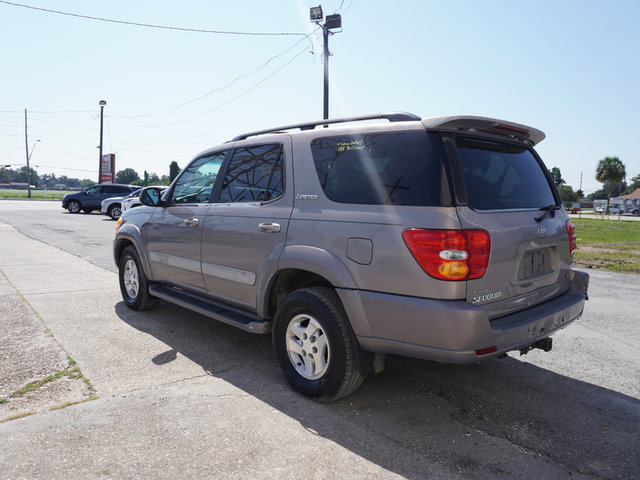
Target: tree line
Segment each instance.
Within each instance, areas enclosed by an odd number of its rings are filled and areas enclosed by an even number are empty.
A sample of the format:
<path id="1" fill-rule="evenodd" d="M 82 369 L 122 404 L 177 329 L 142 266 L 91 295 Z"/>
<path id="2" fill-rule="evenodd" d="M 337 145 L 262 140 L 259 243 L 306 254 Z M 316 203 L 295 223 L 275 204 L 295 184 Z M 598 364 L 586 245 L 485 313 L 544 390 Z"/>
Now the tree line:
<path id="1" fill-rule="evenodd" d="M 568 204 L 584 199 L 590 200 L 603 199 L 607 199 L 609 204 L 611 198 L 613 198 L 631 193 L 640 187 L 640 175 L 636 175 L 630 179 L 628 184 L 626 180 L 626 168 L 622 161 L 617 157 L 606 157 L 598 162 L 595 173 L 595 179 L 604 185 L 602 188 L 585 196 L 581 190 L 574 191 L 572 187 L 568 185 L 562 177 L 560 169 L 555 167 L 550 170 L 551 175 L 556 186 L 559 192 L 563 203 Z"/>
<path id="2" fill-rule="evenodd" d="M 117 172 L 115 176 L 115 183 L 129 184 L 142 186 L 155 185 L 169 185 L 178 174 L 181 171 L 176 161 L 172 161 L 169 167 L 169 175 L 159 175 L 154 172 L 150 173 L 144 170 L 142 178 L 133 168 L 126 168 Z M 52 189 L 56 187 L 68 189 L 79 189 L 87 187 L 96 183 L 95 180 L 74 178 L 65 175 L 57 176 L 54 174 L 44 174 L 40 175 L 35 169 L 29 167 L 29 178 L 31 185 L 37 188 L 43 188 Z M 7 184 L 16 183 L 27 184 L 27 167 L 24 166 L 18 169 L 13 169 L 0 167 L 0 184 Z"/>

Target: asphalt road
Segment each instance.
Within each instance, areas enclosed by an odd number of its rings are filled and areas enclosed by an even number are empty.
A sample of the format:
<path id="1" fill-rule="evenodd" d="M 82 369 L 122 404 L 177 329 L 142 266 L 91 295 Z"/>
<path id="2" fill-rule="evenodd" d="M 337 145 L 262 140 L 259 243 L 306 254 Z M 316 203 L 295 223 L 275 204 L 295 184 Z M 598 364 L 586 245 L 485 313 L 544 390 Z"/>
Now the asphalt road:
<path id="1" fill-rule="evenodd" d="M 334 404 L 317 404 L 289 390 L 277 367 L 269 338 L 250 335 L 165 303 L 150 312 L 131 312 L 121 302 L 111 250 L 115 222 L 96 213 L 71 215 L 61 209 L 59 202 L 0 201 L 0 397 L 24 384 L 61 369 L 73 358 L 89 382 L 66 379 L 54 382 L 23 400 L 0 404 L 0 419 L 31 408 L 36 414 L 0 423 L 0 479 L 35 478 L 263 478 L 626 479 L 640 478 L 640 325 L 637 312 L 640 276 L 591 272 L 590 299 L 583 318 L 554 336 L 554 350 L 487 361 L 477 365 L 451 366 L 398 357 L 388 358 L 386 371 L 369 378 L 355 394 Z M 94 394 L 98 399 L 51 411 L 47 406 L 86 399 Z"/>

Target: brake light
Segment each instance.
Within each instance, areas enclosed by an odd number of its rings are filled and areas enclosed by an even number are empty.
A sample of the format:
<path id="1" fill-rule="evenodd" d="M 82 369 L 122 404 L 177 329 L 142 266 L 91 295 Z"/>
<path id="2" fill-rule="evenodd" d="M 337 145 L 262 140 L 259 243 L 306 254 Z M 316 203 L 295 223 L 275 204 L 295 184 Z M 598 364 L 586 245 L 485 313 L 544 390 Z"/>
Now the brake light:
<path id="1" fill-rule="evenodd" d="M 431 276 L 438 279 L 459 281 L 480 278 L 485 274 L 489 259 L 491 242 L 489 233 L 483 230 L 430 230 L 413 228 L 403 231 L 403 239 L 415 259 L 424 271 Z"/>
<path id="2" fill-rule="evenodd" d="M 575 231 L 575 226 L 569 219 L 566 223 L 566 228 L 568 233 L 569 243 L 569 252 L 572 257 L 574 253 L 577 248 L 577 237 Z"/>
<path id="3" fill-rule="evenodd" d="M 513 133 L 521 134 L 525 135 L 529 133 L 529 130 L 520 128 L 510 125 L 499 124 L 494 127 L 497 129 Z"/>

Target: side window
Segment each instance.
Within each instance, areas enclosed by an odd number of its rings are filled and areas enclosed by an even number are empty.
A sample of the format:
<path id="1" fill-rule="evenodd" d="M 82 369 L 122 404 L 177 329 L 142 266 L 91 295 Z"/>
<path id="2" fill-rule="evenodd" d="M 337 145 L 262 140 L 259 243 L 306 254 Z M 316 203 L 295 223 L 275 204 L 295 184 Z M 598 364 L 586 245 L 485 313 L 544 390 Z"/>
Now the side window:
<path id="1" fill-rule="evenodd" d="M 185 170 L 179 177 L 172 193 L 171 204 L 185 204 L 209 202 L 211 194 L 218 172 L 228 151 L 223 151 L 214 154 L 199 158 L 190 165 Z"/>
<path id="2" fill-rule="evenodd" d="M 272 200 L 282 195 L 284 190 L 283 181 L 283 171 L 282 164 L 283 150 L 281 144 L 271 144 L 252 147 L 239 148 L 235 150 L 227 169 L 221 191 L 219 202 L 223 203 L 240 202 L 262 202 Z"/>
<path id="3" fill-rule="evenodd" d="M 441 198 L 444 152 L 441 139 L 422 131 L 416 131 L 378 134 L 350 135 L 317 138 L 311 142 L 312 154 L 319 180 L 324 192 L 330 200 L 342 203 L 365 204 L 382 204 L 420 206 L 441 206 Z"/>
<path id="4" fill-rule="evenodd" d="M 118 194 L 122 195 L 126 192 L 130 192 L 131 191 L 122 187 L 106 185 L 103 185 L 101 193 L 106 194 Z"/>
<path id="5" fill-rule="evenodd" d="M 100 193 L 101 186 L 99 185 L 95 185 L 91 187 L 90 187 L 85 190 L 85 193 L 88 195 L 95 195 Z"/>

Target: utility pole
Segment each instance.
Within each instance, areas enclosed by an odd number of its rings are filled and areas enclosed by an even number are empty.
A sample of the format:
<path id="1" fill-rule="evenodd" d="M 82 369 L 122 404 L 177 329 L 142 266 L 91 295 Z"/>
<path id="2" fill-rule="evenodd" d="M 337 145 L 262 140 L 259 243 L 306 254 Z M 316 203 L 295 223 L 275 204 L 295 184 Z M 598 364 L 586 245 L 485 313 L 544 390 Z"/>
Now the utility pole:
<path id="1" fill-rule="evenodd" d="M 103 111 L 106 104 L 106 100 L 99 100 L 100 110 L 100 127 L 99 150 L 99 171 L 98 184 L 102 183 L 102 163 L 103 141 Z"/>
<path id="2" fill-rule="evenodd" d="M 580 183 L 580 187 L 579 190 L 582 191 L 583 175 L 583 171 L 581 171 Z"/>
<path id="3" fill-rule="evenodd" d="M 341 29 L 341 15 L 337 14 L 327 15 L 325 23 L 321 26 L 323 30 L 323 40 L 324 44 L 323 49 L 324 74 L 323 97 L 323 119 L 329 119 L 329 58 L 330 54 L 328 44 L 329 34 L 333 34 L 332 29 Z M 310 20 L 318 25 L 323 19 L 323 15 L 322 6 L 310 7 Z"/>
<path id="4" fill-rule="evenodd" d="M 31 198 L 30 171 L 30 169 L 29 162 L 30 158 L 28 146 L 27 123 L 27 110 L 25 107 L 25 142 L 26 158 L 27 176 L 27 180 L 28 198 Z"/>
<path id="5" fill-rule="evenodd" d="M 326 23 L 322 27 L 323 31 L 324 49 L 323 53 L 324 67 L 323 99 L 323 119 L 329 119 L 329 100 L 328 102 L 329 94 L 329 49 L 328 45 L 329 33 Z"/>

